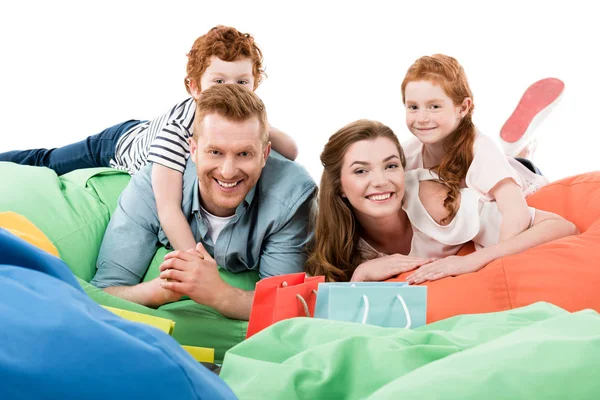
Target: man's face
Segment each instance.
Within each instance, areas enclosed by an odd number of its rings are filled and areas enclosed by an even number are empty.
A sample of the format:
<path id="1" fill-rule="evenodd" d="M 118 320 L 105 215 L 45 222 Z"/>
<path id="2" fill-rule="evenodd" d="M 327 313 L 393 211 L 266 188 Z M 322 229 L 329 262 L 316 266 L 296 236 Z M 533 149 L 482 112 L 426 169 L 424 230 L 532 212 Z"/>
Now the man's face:
<path id="1" fill-rule="evenodd" d="M 207 115 L 195 125 L 194 137 L 190 139 L 190 151 L 192 159 L 195 163 L 199 182 L 199 188 L 202 206 L 210 213 L 214 215 L 224 217 L 233 215 L 238 206 L 257 182 L 270 151 L 270 143 L 263 144 L 259 120 L 256 116 L 241 122 L 231 121 L 216 113 L 212 113 Z"/>
<path id="2" fill-rule="evenodd" d="M 232 62 L 224 61 L 213 55 L 210 58 L 210 64 L 201 76 L 198 87 L 194 81 L 189 82 L 191 92 L 193 97 L 198 100 L 202 92 L 214 85 L 223 84 L 237 84 L 245 87 L 252 91 L 254 90 L 255 81 L 253 73 L 253 61 L 249 58 L 241 58 Z"/>

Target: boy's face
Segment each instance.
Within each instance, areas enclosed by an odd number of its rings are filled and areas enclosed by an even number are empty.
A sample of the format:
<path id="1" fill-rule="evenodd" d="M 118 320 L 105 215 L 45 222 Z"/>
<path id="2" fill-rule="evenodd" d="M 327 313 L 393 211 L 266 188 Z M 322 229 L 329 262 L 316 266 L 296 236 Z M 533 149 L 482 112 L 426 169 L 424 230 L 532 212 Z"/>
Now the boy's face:
<path id="1" fill-rule="evenodd" d="M 189 86 L 193 97 L 197 100 L 199 99 L 201 92 L 214 85 L 221 84 L 238 84 L 248 88 L 250 90 L 254 90 L 254 85 L 255 81 L 253 73 L 253 61 L 249 58 L 242 58 L 232 62 L 224 61 L 213 55 L 210 58 L 210 63 L 200 79 L 200 87 L 198 87 L 194 81 L 190 81 Z"/>
<path id="2" fill-rule="evenodd" d="M 210 213 L 217 216 L 224 217 L 233 215 L 237 207 L 244 199 L 248 193 L 257 183 L 270 151 L 270 143 L 264 144 L 262 139 L 261 128 L 258 118 L 253 117 L 244 121 L 232 121 L 216 113 L 212 113 L 205 116 L 201 122 L 195 124 L 194 138 L 190 138 L 190 151 L 192 159 L 196 165 L 202 206 Z"/>

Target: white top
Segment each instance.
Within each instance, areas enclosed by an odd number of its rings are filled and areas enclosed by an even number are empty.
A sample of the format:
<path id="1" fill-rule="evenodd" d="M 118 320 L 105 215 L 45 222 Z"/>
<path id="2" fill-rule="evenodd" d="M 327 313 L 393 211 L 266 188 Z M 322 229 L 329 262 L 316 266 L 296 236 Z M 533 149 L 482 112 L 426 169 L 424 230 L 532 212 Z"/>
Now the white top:
<path id="1" fill-rule="evenodd" d="M 406 211 L 413 229 L 410 256 L 426 258 L 442 258 L 456 254 L 464 244 L 470 241 L 474 242 L 476 250 L 498 243 L 502 216 L 495 201 L 489 201 L 473 189 L 463 187 L 460 191 L 460 203 L 458 211 L 451 222 L 447 225 L 439 225 L 427 212 L 419 197 L 419 182 L 425 180 L 437 180 L 437 176 L 429 170 L 420 168 L 406 173 L 404 199 L 402 208 Z M 386 255 L 377 251 L 361 238 L 358 246 L 365 261 Z M 530 207 L 531 218 L 530 227 L 533 222 L 535 215 L 535 209 Z"/>
<path id="2" fill-rule="evenodd" d="M 235 216 L 235 214 L 231 216 L 226 217 L 222 217 L 216 216 L 210 213 L 201 206 L 201 212 L 205 220 L 207 227 L 208 234 L 214 244 L 216 244 L 218 236 L 225 227 Z"/>
<path id="3" fill-rule="evenodd" d="M 474 157 L 466 176 L 464 186 L 474 189 L 488 200 L 495 200 L 489 192 L 497 183 L 506 178 L 511 178 L 522 188 L 525 198 L 550 182 L 543 176 L 535 174 L 513 157 L 506 156 L 495 142 L 486 135 L 477 132 L 473 150 Z M 423 168 L 423 144 L 416 138 L 411 138 L 403 146 L 406 158 L 406 171 Z"/>
<path id="4" fill-rule="evenodd" d="M 189 153 L 189 145 L 188 140 L 193 134 L 193 124 L 196 108 L 195 100 L 191 97 L 176 105 L 164 114 L 153 120 L 141 123 L 133 127 L 120 138 L 116 146 L 114 159 L 110 161 L 110 166 L 116 169 L 123 170 L 133 175 L 149 162 L 154 162 L 183 173 Z"/>

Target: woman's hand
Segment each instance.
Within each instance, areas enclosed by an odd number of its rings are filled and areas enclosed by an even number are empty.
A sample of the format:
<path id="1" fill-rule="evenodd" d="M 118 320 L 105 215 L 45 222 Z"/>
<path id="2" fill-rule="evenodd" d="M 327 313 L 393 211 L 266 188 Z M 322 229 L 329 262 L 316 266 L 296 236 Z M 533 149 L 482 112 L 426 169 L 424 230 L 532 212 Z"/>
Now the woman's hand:
<path id="1" fill-rule="evenodd" d="M 394 254 L 367 261 L 359 265 L 354 272 L 350 281 L 382 281 L 432 262 L 435 259 L 427 259 L 416 257 L 407 256 L 399 254 Z"/>
<path id="2" fill-rule="evenodd" d="M 445 258 L 434 261 L 421 267 L 416 271 L 407 277 L 406 281 L 410 284 L 419 284 L 426 281 L 432 281 L 449 276 L 454 276 L 477 271 L 482 267 L 481 263 L 473 257 L 469 256 L 449 256 Z"/>

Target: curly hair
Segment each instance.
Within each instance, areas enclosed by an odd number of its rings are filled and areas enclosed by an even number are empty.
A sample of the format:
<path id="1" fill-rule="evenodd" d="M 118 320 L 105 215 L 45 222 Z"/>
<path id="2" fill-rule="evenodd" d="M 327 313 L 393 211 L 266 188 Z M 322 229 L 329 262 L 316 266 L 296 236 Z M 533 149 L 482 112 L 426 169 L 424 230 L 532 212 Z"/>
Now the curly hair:
<path id="1" fill-rule="evenodd" d="M 258 87 L 265 75 L 263 65 L 263 58 L 262 53 L 256 44 L 253 37 L 247 33 L 242 33 L 234 28 L 218 25 L 205 34 L 196 39 L 191 49 L 187 55 L 188 59 L 187 68 L 187 75 L 184 81 L 187 91 L 191 94 L 189 86 L 189 81 L 194 80 L 200 88 L 200 79 L 210 64 L 210 57 L 214 55 L 220 59 L 229 62 L 238 60 L 242 58 L 247 58 L 251 59 L 253 63 L 254 89 Z"/>
<path id="2" fill-rule="evenodd" d="M 448 189 L 447 196 L 444 201 L 444 205 L 449 215 L 440 221 L 445 224 L 454 217 L 458 210 L 457 198 L 461 185 L 473 160 L 474 154 L 473 147 L 476 135 L 476 129 L 471 117 L 475 108 L 473 103 L 454 132 L 444 139 L 443 146 L 446 153 L 439 165 L 430 168 L 437 173 L 441 181 Z M 440 86 L 456 106 L 461 105 L 466 98 L 474 99 L 464 70 L 455 58 L 441 54 L 436 54 L 431 56 L 425 56 L 418 59 L 409 67 L 401 87 L 403 104 L 405 101 L 405 90 L 408 83 L 421 80 L 428 80 Z"/>

